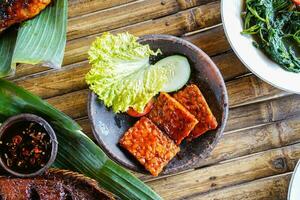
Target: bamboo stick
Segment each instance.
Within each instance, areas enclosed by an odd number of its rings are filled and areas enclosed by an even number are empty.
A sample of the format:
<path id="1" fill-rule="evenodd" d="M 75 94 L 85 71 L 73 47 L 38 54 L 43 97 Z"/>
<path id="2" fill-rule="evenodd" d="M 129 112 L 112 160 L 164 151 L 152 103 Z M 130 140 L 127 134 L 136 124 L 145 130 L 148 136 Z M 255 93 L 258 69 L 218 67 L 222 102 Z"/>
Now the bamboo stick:
<path id="1" fill-rule="evenodd" d="M 128 31 L 136 35 L 151 34 L 171 34 L 176 35 L 180 34 L 173 31 L 172 28 L 173 27 L 177 30 L 181 31 L 182 35 L 184 32 L 184 24 L 187 19 L 180 17 L 182 15 L 178 14 L 178 15 L 171 16 L 174 18 L 170 23 L 165 22 L 164 19 L 153 20 L 153 23 L 157 21 L 162 21 L 158 23 L 163 25 L 162 26 L 158 25 L 154 26 L 150 20 L 151 23 L 146 22 L 132 27 L 126 27 L 122 29 L 113 31 L 114 33 Z M 87 54 L 90 45 L 94 40 L 97 35 L 94 36 L 81 38 L 74 40 L 68 42 L 66 48 L 65 56 L 64 61 L 64 66 L 83 61 L 87 59 Z M 219 49 L 221 48 L 216 42 L 211 45 L 206 45 L 206 44 L 215 40 L 215 38 L 220 38 L 221 45 L 227 43 L 223 30 L 218 26 L 217 30 L 212 29 L 204 33 L 199 33 L 191 39 L 194 43 L 196 39 L 202 41 L 207 40 L 207 43 L 195 43 L 201 45 L 199 47 L 205 51 L 212 56 L 216 52 L 221 53 L 221 50 L 224 49 L 228 50 L 227 47 Z M 23 64 L 18 66 L 15 77 L 23 77 L 30 74 L 33 74 L 45 71 L 50 69 L 43 67 Z M 140 28 L 143 32 L 138 32 Z M 189 36 L 184 38 L 189 40 Z M 179 24 L 183 23 L 182 25 L 178 26 L 178 22 Z M 165 18 L 171 18 L 169 16 Z M 165 24 L 169 24 L 167 27 Z M 223 35 L 220 37 L 218 36 Z"/>
<path id="2" fill-rule="evenodd" d="M 96 0 L 70 0 L 69 3 L 69 14 L 68 12 L 69 18 L 85 14 L 91 13 L 97 11 L 106 9 L 132 2 L 136 0 L 100 0 L 102 1 Z"/>
<path id="3" fill-rule="evenodd" d="M 71 39 L 77 38 L 109 30 L 118 28 L 132 24 L 160 17 L 169 15 L 178 12 L 191 6 L 196 6 L 200 3 L 196 1 L 193 3 L 187 3 L 190 1 L 181 1 L 180 5 L 176 0 L 145 0 L 134 2 L 123 7 L 117 7 L 107 10 L 96 12 L 76 18 L 72 18 L 69 20 L 68 33 L 68 38 Z M 210 17 L 203 18 L 201 17 L 202 21 L 200 23 L 205 23 L 212 20 Z M 205 11 L 202 9 L 197 9 L 197 13 L 200 15 Z M 183 6 L 182 3 L 186 3 Z M 205 7 L 208 5 L 204 5 Z"/>
<path id="4" fill-rule="evenodd" d="M 146 182 L 165 199 L 183 199 L 189 196 L 213 191 L 217 189 L 228 187 L 239 184 L 258 179 L 276 175 L 292 171 L 300 157 L 300 144 L 298 144 L 276 149 L 274 149 L 227 162 L 178 175 L 176 175 L 159 180 Z"/>
<path id="5" fill-rule="evenodd" d="M 239 200 L 243 199 L 252 200 L 286 200 L 288 191 L 289 183 L 291 177 L 291 173 L 287 173 L 281 175 L 273 176 L 262 179 L 257 180 L 231 187 L 220 190 L 215 191 L 207 194 L 201 195 L 196 195 L 185 198 L 188 200 L 221 200 L 219 199 L 226 200 Z"/>

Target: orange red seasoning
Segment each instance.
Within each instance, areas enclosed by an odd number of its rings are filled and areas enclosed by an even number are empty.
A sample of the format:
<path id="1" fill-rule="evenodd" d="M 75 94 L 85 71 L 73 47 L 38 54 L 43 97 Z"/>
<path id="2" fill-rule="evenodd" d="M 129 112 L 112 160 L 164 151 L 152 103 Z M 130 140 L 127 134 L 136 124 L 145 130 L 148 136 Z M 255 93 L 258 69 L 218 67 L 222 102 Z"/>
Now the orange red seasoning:
<path id="1" fill-rule="evenodd" d="M 172 139 L 178 146 L 182 141 L 183 139 L 187 137 L 194 128 L 198 121 L 187 109 L 167 93 L 160 93 L 154 106 L 148 116 L 151 121 L 152 121 Z"/>
<path id="2" fill-rule="evenodd" d="M 189 112 L 195 116 L 199 123 L 198 123 L 188 137 L 189 141 L 190 140 L 194 139 L 200 136 L 206 132 L 210 130 L 216 129 L 218 125 L 217 121 L 207 103 L 199 88 L 195 85 L 193 84 L 188 86 L 174 95 L 174 98 L 184 106 Z"/>
<path id="3" fill-rule="evenodd" d="M 213 114 L 200 90 L 196 85 L 192 84 L 172 96 L 162 92 L 158 97 L 147 117 L 143 117 L 132 127 L 128 130 L 120 140 L 120 145 L 132 154 L 152 175 L 157 176 L 169 162 L 181 149 L 177 146 L 186 138 L 190 141 L 193 139 L 198 137 L 210 130 L 216 129 L 218 125 L 217 121 Z"/>
<path id="4" fill-rule="evenodd" d="M 139 121 L 124 134 L 120 141 L 120 145 L 129 151 L 152 175 L 157 176 L 168 163 L 180 150 L 180 148 L 156 126 L 152 121 L 145 117 L 142 117 Z"/>

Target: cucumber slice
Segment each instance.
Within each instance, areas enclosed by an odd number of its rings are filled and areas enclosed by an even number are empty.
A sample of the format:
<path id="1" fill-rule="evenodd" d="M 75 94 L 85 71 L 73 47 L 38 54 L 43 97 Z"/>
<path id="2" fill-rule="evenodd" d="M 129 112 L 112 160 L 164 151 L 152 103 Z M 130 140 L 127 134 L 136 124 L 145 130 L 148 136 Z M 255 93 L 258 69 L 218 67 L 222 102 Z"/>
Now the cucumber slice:
<path id="1" fill-rule="evenodd" d="M 182 88 L 188 81 L 190 77 L 191 72 L 191 68 L 189 63 L 186 57 L 178 55 L 174 55 L 165 58 L 157 62 L 155 65 L 157 65 L 160 67 L 166 67 L 171 68 L 172 72 L 171 76 L 168 81 L 164 86 L 162 90 L 162 92 L 173 92 L 178 90 Z"/>

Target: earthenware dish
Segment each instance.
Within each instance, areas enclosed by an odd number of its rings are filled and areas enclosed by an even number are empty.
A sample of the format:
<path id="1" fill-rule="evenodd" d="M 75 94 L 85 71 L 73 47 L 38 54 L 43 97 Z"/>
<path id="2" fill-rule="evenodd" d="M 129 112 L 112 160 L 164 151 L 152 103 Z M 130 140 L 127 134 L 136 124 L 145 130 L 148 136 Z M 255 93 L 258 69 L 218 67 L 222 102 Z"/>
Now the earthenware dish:
<path id="1" fill-rule="evenodd" d="M 180 145 L 181 151 L 167 166 L 161 174 L 169 174 L 205 164 L 204 160 L 216 145 L 221 137 L 225 126 L 228 112 L 228 102 L 227 93 L 224 81 L 221 74 L 216 66 L 208 56 L 200 49 L 194 45 L 182 39 L 176 37 L 165 35 L 148 35 L 140 38 L 139 42 L 143 44 L 149 44 L 151 49 L 156 50 L 159 48 L 163 53 L 163 55 L 152 59 L 153 63 L 162 58 L 172 55 L 183 55 L 187 57 L 190 63 L 192 72 L 189 83 L 194 83 L 200 88 L 217 120 L 219 125 L 216 130 L 208 132 L 199 138 L 189 143 L 184 142 Z M 110 109 L 105 107 L 92 91 L 89 95 L 88 111 L 92 126 L 94 136 L 103 150 L 107 153 L 110 158 L 129 169 L 139 172 L 148 174 L 140 164 L 130 155 L 118 145 L 119 140 L 126 131 L 135 123 L 137 119 L 131 117 L 126 114 L 114 114 Z"/>
<path id="2" fill-rule="evenodd" d="M 0 159 L 0 166 L 6 171 L 14 176 L 23 178 L 26 177 L 32 177 L 38 175 L 42 173 L 52 165 L 56 157 L 58 149 L 58 144 L 55 132 L 54 131 L 47 121 L 40 117 L 32 114 L 21 114 L 12 117 L 6 120 L 0 127 L 0 139 L 5 136 L 5 135 L 10 127 L 16 123 L 24 121 L 27 122 L 34 122 L 38 124 L 44 128 L 46 132 L 50 137 L 52 147 L 51 151 L 51 155 L 48 161 L 45 165 L 45 166 L 41 168 L 37 171 L 32 173 L 26 174 L 16 172 L 12 170 Z"/>

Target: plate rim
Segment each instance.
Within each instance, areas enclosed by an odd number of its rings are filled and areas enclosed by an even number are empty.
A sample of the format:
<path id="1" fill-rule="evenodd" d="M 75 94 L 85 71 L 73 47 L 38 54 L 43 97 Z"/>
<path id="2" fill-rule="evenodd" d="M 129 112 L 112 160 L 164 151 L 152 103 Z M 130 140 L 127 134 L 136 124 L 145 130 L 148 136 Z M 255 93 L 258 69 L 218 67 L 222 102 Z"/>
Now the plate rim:
<path id="1" fill-rule="evenodd" d="M 300 172 L 300 159 L 299 159 L 297 164 L 296 165 L 294 169 L 294 171 L 290 180 L 288 191 L 287 199 L 290 200 L 291 200 L 291 192 L 293 187 L 293 183 L 296 176 L 297 171 L 299 170 L 299 174 Z"/>
<path id="2" fill-rule="evenodd" d="M 224 5 L 226 0 L 221 0 L 221 14 L 222 24 L 226 38 L 235 54 L 238 58 L 243 64 L 248 69 L 256 76 L 267 83 L 281 90 L 291 93 L 296 94 L 300 94 L 300 90 L 293 90 L 291 89 L 275 83 L 265 78 L 254 70 L 251 66 L 249 66 L 245 60 L 241 57 L 238 51 L 232 41 L 229 35 L 230 35 L 228 31 L 228 27 L 226 26 L 224 14 L 226 12 L 224 8 Z M 281 68 L 281 66 L 277 64 L 277 63 L 273 61 L 275 65 L 276 65 Z M 269 57 L 268 59 L 272 61 Z M 299 75 L 300 77 L 300 72 Z"/>

